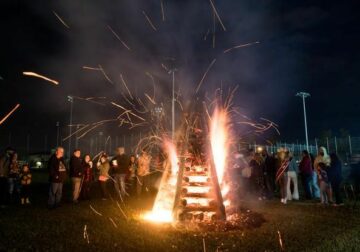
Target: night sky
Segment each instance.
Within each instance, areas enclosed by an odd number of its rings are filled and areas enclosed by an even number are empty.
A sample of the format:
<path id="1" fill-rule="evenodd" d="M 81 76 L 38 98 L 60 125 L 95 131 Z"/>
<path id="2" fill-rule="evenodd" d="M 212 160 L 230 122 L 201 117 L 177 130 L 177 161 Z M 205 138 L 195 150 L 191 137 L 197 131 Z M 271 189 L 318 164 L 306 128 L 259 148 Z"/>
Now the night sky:
<path id="1" fill-rule="evenodd" d="M 21 106 L 0 128 L 1 137 L 6 137 L 10 131 L 14 135 L 37 132 L 52 135 L 56 132 L 55 125 L 58 120 L 64 127 L 68 124 L 69 106 L 67 95 L 83 97 L 106 97 L 110 100 L 122 102 L 121 92 L 125 92 L 120 77 L 121 73 L 134 94 L 144 99 L 144 92 L 152 93 L 151 79 L 144 73 L 150 72 L 156 80 L 156 94 L 159 100 L 166 102 L 170 95 L 171 78 L 160 65 L 172 62 L 177 67 L 176 84 L 185 99 L 192 99 L 194 90 L 212 60 L 217 59 L 204 80 L 200 93 L 213 93 L 216 87 L 222 86 L 226 89 L 239 85 L 234 101 L 243 113 L 254 120 L 264 117 L 280 124 L 281 140 L 293 141 L 304 138 L 303 127 L 303 115 L 301 99 L 294 96 L 299 91 L 311 92 L 311 97 L 307 99 L 310 138 L 318 137 L 324 130 L 331 129 L 336 136 L 341 128 L 348 130 L 352 136 L 360 136 L 359 102 L 360 56 L 359 49 L 360 35 L 359 7 L 349 1 L 292 1 L 214 0 L 217 10 L 226 28 L 225 32 L 217 19 L 215 25 L 215 48 L 213 48 L 213 14 L 209 0 L 163 0 L 165 21 L 162 21 L 161 0 L 75 1 L 71 0 L 55 1 L 27 1 L 5 0 L 0 3 L 1 20 L 0 75 L 0 118 L 4 115 L 18 102 Z M 74 123 L 93 122 L 116 115 L 119 111 L 108 105 L 104 106 L 82 101 L 74 101 Z M 22 71 L 32 71 L 59 81 L 59 87 L 43 80 L 22 75 Z M 109 83 L 99 71 L 84 70 L 83 66 L 97 67 L 102 66 L 113 83 Z M 227 48 L 256 41 L 261 43 L 223 53 Z M 109 25 L 132 50 L 127 50 L 108 28 Z M 142 11 L 149 16 L 158 31 L 153 31 Z M 54 14 L 54 10 L 65 21 L 69 28 L 65 27 Z M 117 128 L 120 134 L 127 131 L 122 128 Z"/>

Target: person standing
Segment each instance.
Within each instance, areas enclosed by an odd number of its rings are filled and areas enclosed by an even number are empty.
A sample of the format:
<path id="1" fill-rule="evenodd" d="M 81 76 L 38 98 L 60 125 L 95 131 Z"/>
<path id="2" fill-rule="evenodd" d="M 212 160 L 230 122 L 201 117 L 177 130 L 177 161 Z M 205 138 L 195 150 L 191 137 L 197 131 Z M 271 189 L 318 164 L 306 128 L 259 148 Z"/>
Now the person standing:
<path id="1" fill-rule="evenodd" d="M 136 179 L 137 173 L 137 161 L 135 155 L 131 155 L 130 158 L 129 172 L 130 172 L 129 178 L 130 184 L 130 195 L 134 196 L 136 193 L 137 177 Z"/>
<path id="2" fill-rule="evenodd" d="M 259 153 L 254 153 L 252 158 L 249 163 L 249 167 L 251 168 L 251 175 L 250 179 L 252 184 L 252 193 L 259 199 L 257 200 L 262 200 L 264 195 L 263 194 L 264 190 L 263 165 L 262 159 Z"/>
<path id="3" fill-rule="evenodd" d="M 88 155 L 88 154 L 84 156 L 82 164 L 83 168 L 83 178 L 82 185 L 80 193 L 81 193 L 81 198 L 85 200 L 89 200 L 90 198 L 90 194 L 91 184 L 93 180 L 93 170 L 92 172 L 93 163 L 92 163 L 90 155 Z"/>
<path id="4" fill-rule="evenodd" d="M 302 154 L 302 158 L 299 165 L 299 170 L 301 175 L 302 183 L 304 188 L 305 194 L 306 199 L 312 199 L 313 197 L 312 191 L 311 190 L 311 186 L 313 173 L 312 162 L 309 154 L 307 150 L 303 150 Z"/>
<path id="5" fill-rule="evenodd" d="M 6 206 L 8 202 L 8 179 L 10 163 L 10 157 L 14 154 L 14 150 L 10 148 L 5 149 L 5 153 L 0 156 L 0 207 L 2 208 Z"/>
<path id="6" fill-rule="evenodd" d="M 330 182 L 328 178 L 328 171 L 329 167 L 324 163 L 318 163 L 318 172 L 320 188 L 320 195 L 321 203 L 326 205 L 330 203 L 331 203 L 332 199 L 330 198 L 332 197 L 331 192 L 331 187 Z"/>
<path id="7" fill-rule="evenodd" d="M 30 199 L 29 201 L 30 195 L 30 187 L 32 180 L 32 176 L 28 165 L 26 164 L 24 165 L 23 165 L 20 177 L 21 185 L 21 203 L 22 205 L 26 204 L 30 204 Z"/>
<path id="8" fill-rule="evenodd" d="M 9 193 L 10 201 L 12 204 L 15 200 L 14 192 L 15 193 L 16 193 L 18 198 L 20 192 L 20 187 L 19 182 L 20 170 L 18 160 L 18 155 L 16 152 L 11 155 L 10 160 L 9 170 L 8 179 Z"/>
<path id="9" fill-rule="evenodd" d="M 280 148 L 277 154 L 277 165 L 276 182 L 278 182 L 280 187 L 280 189 L 281 203 L 286 204 L 287 204 L 287 180 L 288 182 L 287 174 L 289 163 L 288 151 L 282 148 Z"/>
<path id="10" fill-rule="evenodd" d="M 275 188 L 275 184 L 276 168 L 275 161 L 274 157 L 270 156 L 265 148 L 264 150 L 263 148 L 262 155 L 264 162 L 264 176 L 265 192 L 266 196 L 268 199 L 272 199 L 274 195 Z"/>
<path id="11" fill-rule="evenodd" d="M 105 200 L 108 198 L 107 182 L 109 178 L 110 163 L 109 162 L 107 154 L 103 153 L 100 158 L 99 162 L 97 164 L 97 168 L 99 171 L 99 182 L 102 194 L 102 199 Z"/>
<path id="12" fill-rule="evenodd" d="M 147 150 L 143 150 L 141 156 L 139 157 L 138 164 L 138 170 L 137 191 L 137 195 L 140 196 L 144 189 L 147 189 L 147 176 L 148 176 L 150 172 L 150 168 L 151 156 L 145 151 Z"/>
<path id="13" fill-rule="evenodd" d="M 326 167 L 330 166 L 330 158 L 325 147 L 320 147 L 318 153 L 318 154 L 313 163 L 313 170 L 314 168 L 312 179 L 312 183 L 313 197 L 316 199 L 320 199 L 320 195 L 319 180 L 318 178 L 320 170 L 319 164 L 321 163 L 325 164 Z"/>
<path id="14" fill-rule="evenodd" d="M 343 205 L 343 201 L 340 190 L 340 185 L 342 181 L 342 165 L 340 160 L 338 156 L 334 153 L 333 153 L 331 154 L 330 155 L 330 161 L 331 159 L 330 167 L 328 171 L 328 175 L 333 192 L 335 199 L 335 201 L 334 206 L 338 206 Z"/>
<path id="15" fill-rule="evenodd" d="M 287 178 L 288 176 L 287 183 L 287 200 L 299 200 L 298 183 L 297 175 L 298 171 L 298 167 L 294 157 L 293 156 L 293 155 L 290 151 L 289 153 L 289 165 L 287 173 Z M 293 183 L 293 192 L 291 192 L 291 183 Z"/>
<path id="16" fill-rule="evenodd" d="M 56 151 L 55 152 L 50 158 L 48 162 L 48 166 L 50 186 L 49 192 L 48 207 L 51 209 L 55 208 L 60 206 L 60 204 L 62 196 L 63 184 L 66 178 L 66 173 L 67 175 L 66 168 L 64 158 L 64 149 L 61 147 L 57 147 Z"/>
<path id="17" fill-rule="evenodd" d="M 123 147 L 118 147 L 116 151 L 117 155 L 111 160 L 111 164 L 114 176 L 115 184 L 115 188 L 122 198 L 126 195 L 126 191 L 125 182 L 126 177 L 129 172 L 130 159 L 129 158 L 125 153 L 125 148 Z"/>
<path id="18" fill-rule="evenodd" d="M 83 175 L 83 167 L 82 162 L 80 156 L 81 156 L 81 152 L 79 149 L 75 149 L 72 156 L 70 159 L 70 175 L 72 183 L 72 200 L 74 203 L 78 203 L 79 196 L 80 194 L 81 186 Z"/>

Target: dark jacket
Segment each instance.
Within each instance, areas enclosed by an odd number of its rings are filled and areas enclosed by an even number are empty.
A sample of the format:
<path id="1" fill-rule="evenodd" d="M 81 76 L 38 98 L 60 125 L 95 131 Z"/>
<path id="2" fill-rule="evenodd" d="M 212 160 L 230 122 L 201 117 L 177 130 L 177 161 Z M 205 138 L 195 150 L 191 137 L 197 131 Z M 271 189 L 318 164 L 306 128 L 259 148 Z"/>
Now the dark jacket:
<path id="1" fill-rule="evenodd" d="M 342 165 L 340 161 L 336 161 L 338 162 L 332 162 L 329 168 L 328 169 L 328 176 L 331 183 L 340 182 L 342 181 Z"/>
<path id="2" fill-rule="evenodd" d="M 89 182 L 93 181 L 93 172 L 92 168 L 89 163 L 83 162 L 82 164 L 83 168 L 84 180 L 84 182 Z"/>
<path id="3" fill-rule="evenodd" d="M 275 158 L 269 155 L 267 156 L 266 157 L 264 161 L 264 172 L 268 174 L 275 174 L 276 172 L 276 162 Z"/>
<path id="4" fill-rule="evenodd" d="M 259 164 L 256 160 L 252 159 L 249 164 L 249 166 L 250 166 L 252 170 L 251 175 L 251 177 L 256 178 L 261 177 L 263 174 L 263 164 Z"/>
<path id="5" fill-rule="evenodd" d="M 299 167 L 299 169 L 301 174 L 306 175 L 312 175 L 313 171 L 311 158 L 309 156 L 305 156 L 305 158 L 304 156 L 300 162 Z"/>
<path id="6" fill-rule="evenodd" d="M 123 155 L 118 155 L 113 158 L 111 162 L 111 164 L 113 169 L 113 173 L 116 174 L 127 174 L 129 173 L 130 159 L 126 154 L 121 154 Z M 114 160 L 118 161 L 117 162 L 117 166 L 114 166 L 113 161 Z"/>
<path id="7" fill-rule="evenodd" d="M 72 156 L 70 159 L 70 177 L 77 178 L 81 178 L 83 175 L 83 166 L 80 158 L 76 157 L 77 156 Z"/>
<path id="8" fill-rule="evenodd" d="M 10 160 L 7 154 L 4 154 L 0 156 L 0 177 L 7 177 L 9 172 Z"/>
<path id="9" fill-rule="evenodd" d="M 55 183 L 61 183 L 65 181 L 66 177 L 66 169 L 65 162 L 63 158 L 58 159 L 54 153 L 50 158 L 48 162 L 49 180 L 50 182 Z"/>

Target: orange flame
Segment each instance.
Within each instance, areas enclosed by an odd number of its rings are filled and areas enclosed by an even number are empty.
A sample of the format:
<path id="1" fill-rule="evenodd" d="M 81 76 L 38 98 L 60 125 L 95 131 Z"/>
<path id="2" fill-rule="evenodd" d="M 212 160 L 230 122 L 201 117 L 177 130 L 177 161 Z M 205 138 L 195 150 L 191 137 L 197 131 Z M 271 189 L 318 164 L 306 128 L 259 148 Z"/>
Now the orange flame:
<path id="1" fill-rule="evenodd" d="M 156 197 L 154 205 L 152 211 L 144 215 L 144 219 L 150 221 L 164 223 L 168 223 L 173 222 L 173 211 L 175 199 L 177 179 L 177 175 L 179 168 L 178 159 L 175 146 L 171 142 L 166 142 L 165 147 L 167 150 L 171 164 L 171 168 L 167 168 L 164 172 L 162 178 L 157 196 Z"/>
<path id="2" fill-rule="evenodd" d="M 215 109 L 214 113 L 211 119 L 211 127 L 210 133 L 212 153 L 218 178 L 219 184 L 221 185 L 225 171 L 227 155 L 228 151 L 229 140 L 227 124 L 228 124 L 228 120 L 226 111 L 217 109 Z"/>

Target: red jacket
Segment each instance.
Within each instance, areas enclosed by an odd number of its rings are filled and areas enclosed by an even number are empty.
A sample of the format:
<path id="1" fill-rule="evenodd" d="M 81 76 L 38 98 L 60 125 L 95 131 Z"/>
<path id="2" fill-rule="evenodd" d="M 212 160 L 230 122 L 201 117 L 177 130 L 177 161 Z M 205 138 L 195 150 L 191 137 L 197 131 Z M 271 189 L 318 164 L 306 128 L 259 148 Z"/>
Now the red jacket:
<path id="1" fill-rule="evenodd" d="M 307 175 L 311 175 L 313 171 L 311 159 L 309 156 L 304 156 L 306 157 L 303 157 L 299 165 L 299 169 L 302 174 Z"/>

